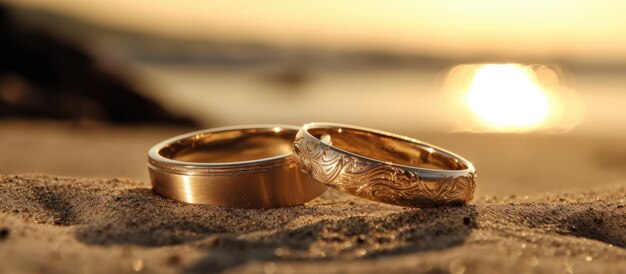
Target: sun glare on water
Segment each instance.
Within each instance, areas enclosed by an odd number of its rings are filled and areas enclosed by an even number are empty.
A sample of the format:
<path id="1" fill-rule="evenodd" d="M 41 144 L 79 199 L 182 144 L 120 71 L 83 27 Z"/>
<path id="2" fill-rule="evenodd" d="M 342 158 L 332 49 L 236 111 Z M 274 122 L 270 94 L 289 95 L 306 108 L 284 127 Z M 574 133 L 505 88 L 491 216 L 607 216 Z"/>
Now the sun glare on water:
<path id="1" fill-rule="evenodd" d="M 560 85 L 559 74 L 547 66 L 525 66 L 517 64 L 483 64 L 479 65 L 461 65 L 452 69 L 448 76 L 447 84 L 453 86 L 456 92 L 453 94 L 459 108 L 465 110 L 473 120 L 462 119 L 460 124 L 464 130 L 510 132 L 524 132 L 545 129 L 567 130 L 573 127 L 578 121 L 580 111 L 578 107 L 572 107 L 572 93 L 564 90 Z M 456 118 L 469 116 L 463 113 Z"/>

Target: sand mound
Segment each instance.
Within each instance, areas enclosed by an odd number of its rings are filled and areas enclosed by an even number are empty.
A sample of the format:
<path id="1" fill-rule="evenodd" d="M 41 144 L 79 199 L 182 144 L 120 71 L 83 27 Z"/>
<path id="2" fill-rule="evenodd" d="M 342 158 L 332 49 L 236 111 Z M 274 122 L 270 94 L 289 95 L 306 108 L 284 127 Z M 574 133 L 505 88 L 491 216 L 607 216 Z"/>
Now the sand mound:
<path id="1" fill-rule="evenodd" d="M 577 273 L 581 272 L 626 273 L 626 183 L 592 190 L 527 197 L 500 197 L 480 198 L 470 206 L 432 209 L 414 209 L 390 206 L 369 202 L 331 191 L 303 206 L 266 210 L 229 209 L 212 206 L 190 205 L 164 199 L 153 194 L 145 183 L 121 179 L 89 179 L 30 175 L 0 177 L 0 273 L 39 273 L 44 272 L 81 273 L 152 272 L 183 273 L 248 272 L 252 273 L 353 272 L 364 273 L 387 272 L 445 273 L 498 272 Z"/>

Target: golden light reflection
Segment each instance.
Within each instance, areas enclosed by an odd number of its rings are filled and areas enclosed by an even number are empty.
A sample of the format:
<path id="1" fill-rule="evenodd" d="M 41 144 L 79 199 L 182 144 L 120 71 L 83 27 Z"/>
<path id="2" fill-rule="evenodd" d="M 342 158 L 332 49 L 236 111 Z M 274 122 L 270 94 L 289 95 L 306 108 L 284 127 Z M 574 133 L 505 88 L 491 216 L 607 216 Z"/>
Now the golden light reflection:
<path id="1" fill-rule="evenodd" d="M 482 64 L 478 65 L 461 65 L 449 70 L 446 81 L 446 88 L 459 115 L 454 115 L 457 129 L 464 131 L 528 132 L 538 130 L 548 130 L 554 132 L 563 132 L 569 130 L 579 123 L 582 117 L 582 102 L 575 92 L 563 83 L 563 73 L 559 68 L 542 65 L 496 64 Z M 471 117 L 469 120 L 463 117 Z"/>
<path id="2" fill-rule="evenodd" d="M 193 182 L 189 176 L 184 176 L 182 177 L 183 181 L 183 188 L 186 201 L 192 201 L 194 200 L 193 191 L 193 185 L 192 187 Z"/>

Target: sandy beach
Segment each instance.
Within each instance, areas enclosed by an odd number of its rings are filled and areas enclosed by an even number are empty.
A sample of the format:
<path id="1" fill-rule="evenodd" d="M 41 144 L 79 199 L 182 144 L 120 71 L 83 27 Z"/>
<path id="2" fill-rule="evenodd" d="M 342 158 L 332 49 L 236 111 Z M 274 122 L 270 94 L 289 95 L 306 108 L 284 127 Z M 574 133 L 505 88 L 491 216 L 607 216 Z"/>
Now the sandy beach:
<path id="1" fill-rule="evenodd" d="M 626 92 L 626 16 L 626 2 L 612 1 L 599 6 L 577 1 L 522 2 L 486 1 L 460 3 L 443 1 L 390 3 L 379 1 L 252 2 L 144 1 L 7 0 L 0 3 L 0 197 L 0 274 L 110 273 L 373 273 L 455 273 L 626 273 Z M 464 206 L 418 209 L 371 202 L 331 189 L 305 204 L 285 208 L 249 210 L 183 203 L 157 195 L 151 188 L 147 164 L 149 148 L 162 141 L 191 131 L 221 127 L 272 123 L 270 134 L 284 134 L 279 125 L 299 126 L 312 122 L 341 123 L 391 132 L 432 144 L 415 153 L 415 147 L 369 133 L 357 135 L 343 129 L 314 136 L 330 145 L 386 163 L 445 169 L 449 171 L 415 169 L 322 154 L 324 165 L 314 168 L 299 159 L 315 175 L 329 173 L 360 193 L 382 193 L 381 182 L 394 181 L 392 187 L 404 199 L 423 203 L 414 183 L 437 199 L 469 198 L 452 180 L 463 183 L 477 178 L 473 200 Z M 276 191 L 293 198 L 284 188 L 306 191 L 297 185 L 297 174 L 284 173 L 286 160 L 264 158 L 272 144 L 243 134 L 234 141 L 206 135 L 182 141 L 157 153 L 171 160 L 217 162 L 219 168 L 150 163 L 160 171 L 184 176 L 154 181 L 176 184 L 176 192 L 189 202 L 205 197 L 251 202 L 240 193 L 257 193 L 264 202 L 271 202 Z M 262 176 L 223 157 L 256 160 L 254 167 L 275 169 Z M 292 140 L 281 139 L 281 149 L 289 149 Z M 200 173 L 222 177 L 198 178 Z M 265 186 L 256 190 L 248 182 Z M 220 154 L 204 155 L 215 148 Z M 350 173 L 345 181 L 340 172 Z"/>
<path id="2" fill-rule="evenodd" d="M 335 191 L 329 191 L 321 197 L 302 206 L 267 210 L 245 210 L 185 204 L 165 199 L 153 194 L 145 182 L 122 179 L 95 179 L 33 175 L 2 175 L 0 179 L 0 221 L 2 228 L 0 243 L 0 273 L 321 273 L 405 273 L 625 273 L 626 248 L 626 182 L 598 188 L 528 196 L 479 197 L 471 205 L 451 208 L 416 209 L 388 206 L 350 197 Z"/>
<path id="3" fill-rule="evenodd" d="M 415 209 L 373 203 L 330 190 L 320 197 L 302 206 L 268 210 L 248 210 L 184 204 L 159 197 L 150 191 L 145 163 L 145 153 L 155 142 L 192 129 L 186 128 L 136 127 L 48 122 L 4 121 L 0 132 L 2 155 L 0 162 L 0 211 L 0 273 L 375 273 L 383 271 L 393 273 L 626 273 L 626 182 L 620 165 L 624 146 L 619 137 L 575 137 L 564 135 L 516 135 L 408 133 L 459 152 L 477 163 L 479 177 L 476 198 L 469 206 L 447 208 Z"/>

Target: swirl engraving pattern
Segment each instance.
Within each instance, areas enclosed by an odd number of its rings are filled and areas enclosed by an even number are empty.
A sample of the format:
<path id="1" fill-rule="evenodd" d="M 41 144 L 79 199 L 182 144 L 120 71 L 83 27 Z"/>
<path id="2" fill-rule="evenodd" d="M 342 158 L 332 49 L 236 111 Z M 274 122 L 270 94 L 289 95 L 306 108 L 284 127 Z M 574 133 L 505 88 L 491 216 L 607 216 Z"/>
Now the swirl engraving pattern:
<path id="1" fill-rule="evenodd" d="M 348 193 L 375 201 L 397 205 L 417 207 L 429 207 L 445 205 L 455 205 L 464 204 L 472 200 L 475 187 L 475 174 L 470 172 L 465 176 L 442 176 L 434 180 L 427 180 L 420 177 L 417 171 L 408 170 L 394 165 L 379 162 L 367 161 L 351 155 L 340 153 L 323 144 L 318 140 L 310 140 L 303 136 L 297 136 L 294 145 L 294 152 L 298 160 L 298 166 L 301 171 L 308 174 L 313 178 L 329 186 Z"/>

